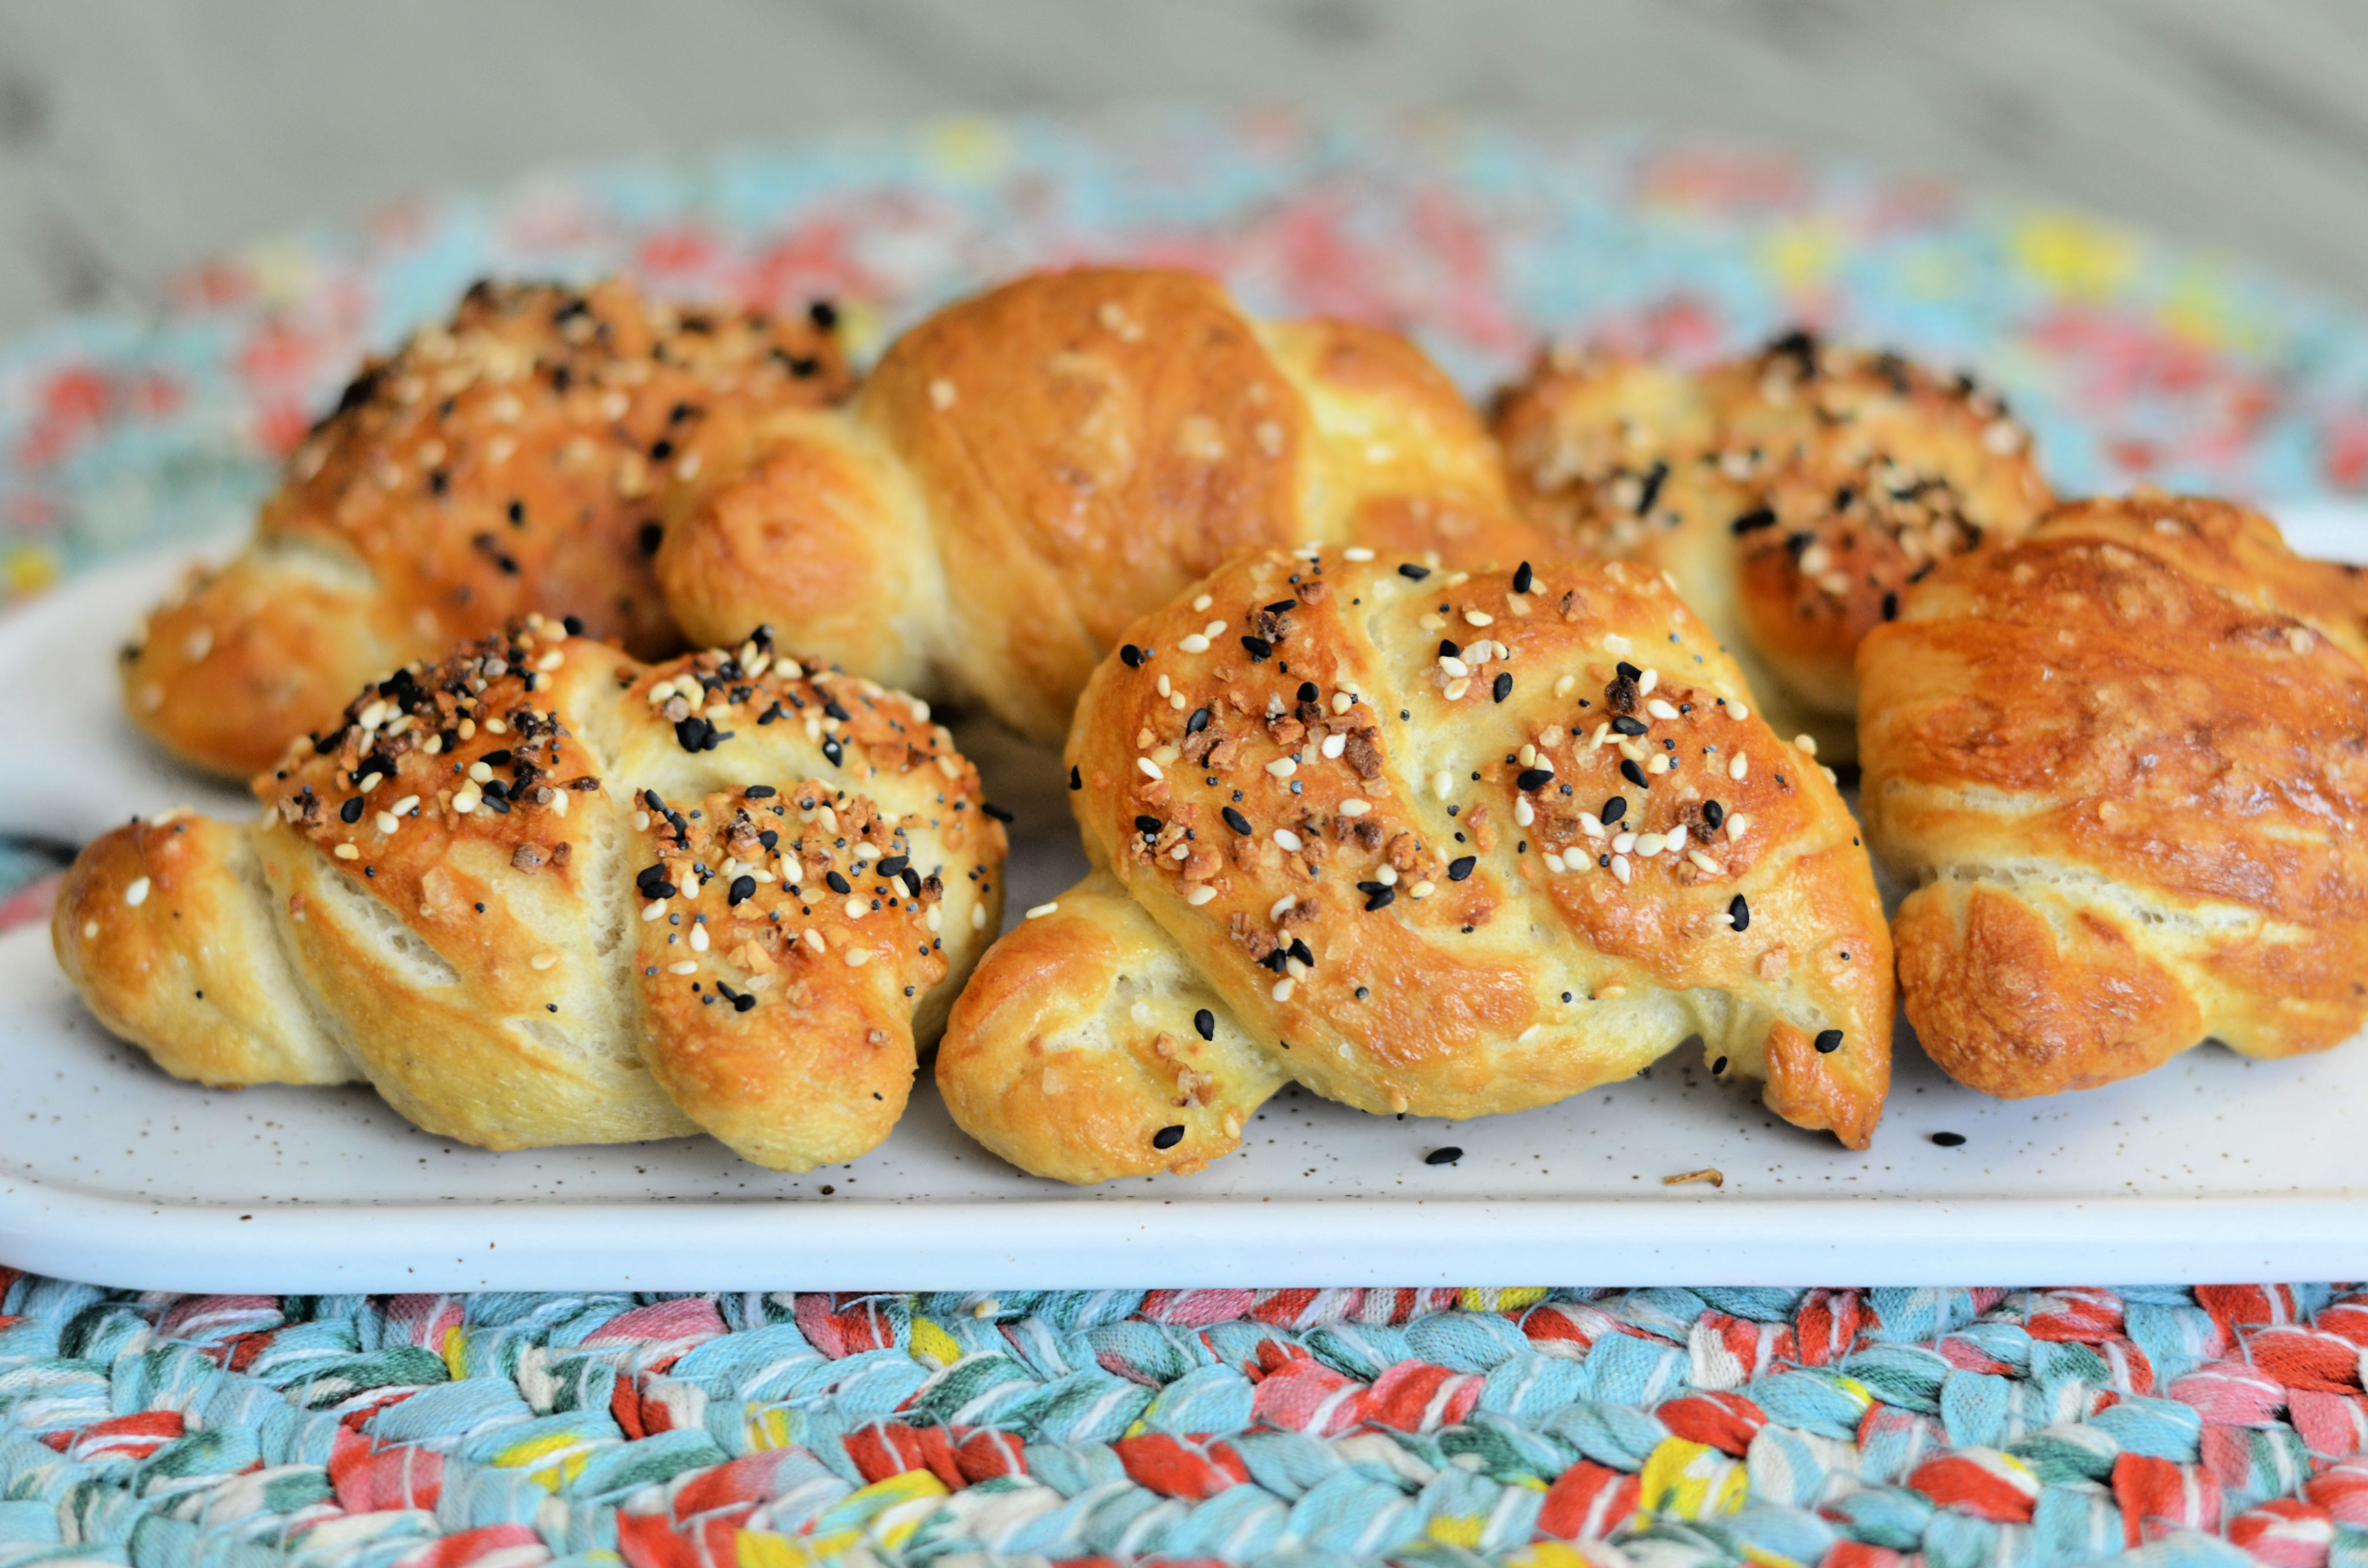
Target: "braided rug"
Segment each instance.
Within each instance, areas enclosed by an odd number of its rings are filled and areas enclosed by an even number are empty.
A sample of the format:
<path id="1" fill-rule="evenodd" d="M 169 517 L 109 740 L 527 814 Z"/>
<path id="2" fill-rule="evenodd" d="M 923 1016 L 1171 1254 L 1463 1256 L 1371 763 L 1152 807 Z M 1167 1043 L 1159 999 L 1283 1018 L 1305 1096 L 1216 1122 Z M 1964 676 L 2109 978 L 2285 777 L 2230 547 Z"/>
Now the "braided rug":
<path id="1" fill-rule="evenodd" d="M 76 1560 L 158 1568 L 534 1568 L 555 1560 L 648 1568 L 800 1568 L 809 1563 L 1220 1562 L 1268 1564 L 1515 1562 L 1546 1567 L 2010 1568 L 2108 1561 L 2157 1564 L 2368 1564 L 2368 1295 L 2328 1285 L 2047 1290 L 1234 1290 L 913 1295 L 186 1296 L 125 1293 L 0 1270 L 0 1566 Z"/>

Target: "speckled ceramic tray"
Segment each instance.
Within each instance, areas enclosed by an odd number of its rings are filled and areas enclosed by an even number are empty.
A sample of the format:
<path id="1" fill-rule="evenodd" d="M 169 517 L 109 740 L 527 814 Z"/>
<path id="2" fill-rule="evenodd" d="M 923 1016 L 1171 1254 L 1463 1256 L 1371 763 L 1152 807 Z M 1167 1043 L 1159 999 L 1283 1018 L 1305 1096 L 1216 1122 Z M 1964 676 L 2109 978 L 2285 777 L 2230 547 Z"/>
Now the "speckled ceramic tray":
<path id="1" fill-rule="evenodd" d="M 1543 1278 L 1621 1283 L 1932 1283 L 1963 1278 L 2209 1279 L 2368 1275 L 2368 1194 L 2357 1129 L 2368 1123 L 2368 1049 L 2260 1063 L 2209 1047 L 2112 1089 L 2034 1102 L 1998 1103 L 1950 1084 L 1903 1034 L 1891 1104 L 1872 1151 L 1858 1154 L 1776 1121 L 1746 1089 L 1713 1083 L 1689 1047 L 1637 1080 L 1534 1111 L 1468 1123 L 1373 1118 L 1291 1090 L 1257 1116 L 1243 1151 L 1201 1174 L 1075 1191 L 1018 1174 L 963 1138 L 928 1086 L 883 1147 L 850 1165 L 797 1177 L 762 1171 L 706 1139 L 493 1154 L 415 1131 L 363 1089 L 208 1091 L 170 1080 L 82 1012 L 36 927 L 0 939 L 0 1259 L 61 1276 L 194 1290 L 932 1288 L 1251 1284 L 1282 1278 L 1340 1284 Z M 164 559 L 92 574 L 0 623 L 0 684 L 16 707 L 0 767 L 0 825 L 72 837 L 181 800 L 226 813 L 252 807 L 149 753 L 116 710 L 108 653 L 124 620 L 178 564 Z M 1016 804 L 1011 908 L 1051 896 L 1082 869 L 1054 763 L 982 727 L 965 731 L 997 798 Z M 2299 544 L 2339 554 L 2368 518 L 2288 516 Z M 1665 1176 L 1716 1167 L 1725 1185 L 1664 1187 Z M 1462 1158 L 1434 1166 L 1425 1156 L 1451 1145 Z"/>

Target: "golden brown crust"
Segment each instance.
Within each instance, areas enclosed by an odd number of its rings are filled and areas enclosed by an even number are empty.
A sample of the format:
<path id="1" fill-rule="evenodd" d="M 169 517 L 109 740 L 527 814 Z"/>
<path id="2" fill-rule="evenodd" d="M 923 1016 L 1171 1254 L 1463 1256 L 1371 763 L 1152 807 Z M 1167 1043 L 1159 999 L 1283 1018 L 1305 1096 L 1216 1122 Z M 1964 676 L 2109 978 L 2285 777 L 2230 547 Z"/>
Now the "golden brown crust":
<path id="1" fill-rule="evenodd" d="M 2294 557 L 2267 520 L 2223 503 L 2144 493 L 2059 507 L 2016 545 L 1949 562 L 1908 595 L 1902 619 L 1869 637 L 1860 653 L 1869 841 L 1903 880 L 1920 884 L 1901 908 L 1896 933 L 1907 1012 L 1930 1054 L 1963 1082 L 2009 1097 L 2096 1085 L 2145 1071 L 2207 1036 L 2263 1057 L 2320 1050 L 2351 1037 L 2368 1016 L 2368 858 L 2355 831 L 2368 799 L 2368 584 L 2358 570 Z"/>
<path id="2" fill-rule="evenodd" d="M 247 774 L 270 764 L 291 736 L 324 724 L 357 684 L 530 611 L 565 612 L 645 656 L 679 645 L 649 562 L 671 490 L 685 481 L 690 443 L 709 420 L 780 407 L 820 407 L 851 385 L 834 337 L 808 322 L 656 305 L 613 280 L 582 292 L 552 285 L 476 286 L 448 323 L 421 331 L 388 359 L 367 362 L 336 407 L 292 454 L 280 487 L 262 506 L 255 545 L 148 625 L 123 673 L 132 715 L 174 752 L 204 767 Z"/>
<path id="3" fill-rule="evenodd" d="M 1854 651 L 1863 635 L 1896 612 L 1900 595 L 1928 567 L 1990 540 L 2016 538 L 2052 500 L 2022 431 L 1997 397 L 1962 378 L 1947 383 L 1897 356 L 1829 347 L 1796 332 L 1753 357 L 1696 375 L 1624 361 L 1545 359 L 1503 403 L 1497 421 L 1517 505 L 1589 551 L 1637 559 L 1670 571 L 1688 601 L 1734 649 L 1757 655 L 1752 675 L 1772 721 L 1813 733 L 1830 760 L 1853 757 Z"/>
<path id="4" fill-rule="evenodd" d="M 1275 1072 L 1364 1110 L 1463 1117 L 1543 1104 L 1633 1074 L 1698 1030 L 1736 1074 L 1771 1079 L 1770 1107 L 1862 1146 L 1887 1087 L 1892 957 L 1866 858 L 1827 776 L 1751 713 L 1741 678 L 1658 577 L 1618 563 L 1539 565 L 1514 575 L 1447 574 L 1361 551 L 1247 554 L 1134 628 L 1088 686 L 1068 748 L 1081 788 L 1073 798 L 1090 857 L 1127 890 Z M 992 1096 L 962 1093 L 966 1008 L 951 1033 L 939 1076 L 964 1127 L 1003 1150 L 1040 1148 L 1047 1135 L 994 1120 Z M 1029 964 L 1031 945 L 989 953 L 979 984 L 1003 987 L 1003 964 Z M 1088 998 L 1104 980 L 1082 956 L 1059 983 Z M 1792 1051 L 1780 1025 L 1827 1049 Z"/>
<path id="5" fill-rule="evenodd" d="M 259 876 L 219 892 L 220 908 L 148 940 L 185 965 L 206 948 L 285 949 L 300 982 L 280 1008 L 314 1014 L 392 1105 L 425 1128 L 494 1147 L 646 1139 L 705 1129 L 755 1162 L 794 1170 L 851 1157 L 884 1137 L 910 1089 L 917 1026 L 926 1040 L 997 919 L 1004 835 L 984 812 L 976 774 L 917 703 L 775 651 L 768 637 L 651 667 L 536 617 L 431 667 L 407 666 L 350 703 L 341 720 L 255 783 L 269 817 L 245 834 L 210 824 L 197 838 L 196 881 L 221 890 L 240 854 L 259 861 Z M 97 1012 L 171 1067 L 218 1082 L 260 1075 L 179 1065 L 207 1060 L 190 1009 L 141 1006 L 123 972 L 168 969 L 129 943 L 113 967 L 68 962 Z M 77 863 L 77 907 L 103 905 L 129 870 L 112 839 Z"/>

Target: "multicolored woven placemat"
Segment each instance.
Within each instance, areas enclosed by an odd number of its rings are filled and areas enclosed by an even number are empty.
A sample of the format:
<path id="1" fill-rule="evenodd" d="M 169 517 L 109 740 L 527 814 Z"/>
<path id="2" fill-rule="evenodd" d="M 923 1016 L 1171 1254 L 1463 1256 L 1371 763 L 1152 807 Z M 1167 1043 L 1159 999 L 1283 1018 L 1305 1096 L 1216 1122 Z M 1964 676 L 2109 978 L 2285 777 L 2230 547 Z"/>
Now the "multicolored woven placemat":
<path id="1" fill-rule="evenodd" d="M 2326 1286 L 2055 1290 L 1305 1290 L 940 1296 L 182 1297 L 127 1294 L 0 1270 L 0 1565 L 79 1559 L 158 1568 L 529 1568 L 555 1557 L 644 1568 L 796 1568 L 812 1562 L 1213 1560 L 1296 1564 L 1400 1562 L 1983 1568 L 2096 1561 L 2368 1564 L 2368 1304 Z M 2066 490 L 2152 482 L 2301 502 L 2368 489 L 2368 323 L 2212 256 L 2175 251 L 2081 216 L 1982 199 L 1925 181 L 1770 155 L 1452 119 L 1317 121 L 1275 115 L 938 125 L 671 169 L 591 170 L 493 197 L 391 207 L 359 233 L 282 238 L 192 270 L 153 319 L 75 319 L 0 348 L 0 598 L 36 593 L 70 570 L 242 522 L 283 451 L 366 349 L 439 312 L 475 275 L 631 271 L 662 290 L 786 306 L 829 296 L 862 347 L 937 302 L 1020 267 L 1087 259 L 1150 260 L 1220 271 L 1256 310 L 1345 313 L 1412 330 L 1477 393 L 1514 371 L 1548 334 L 1700 360 L 1798 321 L 1980 369 L 2011 394 Z M 40 916 L 49 846 L 0 842 L 0 928 Z"/>
<path id="2" fill-rule="evenodd" d="M 133 1296 L 26 1277 L 0 1296 L 1 1567 L 69 1558 L 155 1568 L 529 1568 L 552 1560 L 647 1568 L 801 1568 L 810 1563 L 1222 1562 L 1282 1565 L 1515 1563 L 1544 1568 L 2038 1568 L 2094 1562 L 2346 1567 L 2368 1562 L 2368 1402 L 2360 1385 L 2368 1301 L 2327 1286 L 2056 1290 L 1311 1290 L 894 1295 Z"/>

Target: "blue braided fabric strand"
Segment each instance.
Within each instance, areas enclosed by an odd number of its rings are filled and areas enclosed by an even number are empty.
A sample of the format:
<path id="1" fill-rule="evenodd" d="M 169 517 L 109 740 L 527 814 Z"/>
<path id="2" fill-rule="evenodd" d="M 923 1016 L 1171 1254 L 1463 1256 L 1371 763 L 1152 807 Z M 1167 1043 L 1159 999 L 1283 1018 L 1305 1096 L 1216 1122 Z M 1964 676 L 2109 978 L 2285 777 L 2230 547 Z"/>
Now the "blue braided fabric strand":
<path id="1" fill-rule="evenodd" d="M 1544 1568 L 2021 1567 L 2111 1561 L 2149 1564 L 2368 1564 L 2368 1404 L 2360 1383 L 2368 1301 L 2330 1285 L 2060 1290 L 1380 1290 L 884 1295 L 184 1296 L 129 1293 L 0 1270 L 0 1566 L 82 1560 L 156 1568 L 532 1568 L 553 1560 L 649 1568 L 800 1568 L 810 1563 L 1212 1562 L 1275 1564 L 1514 1562 Z"/>

